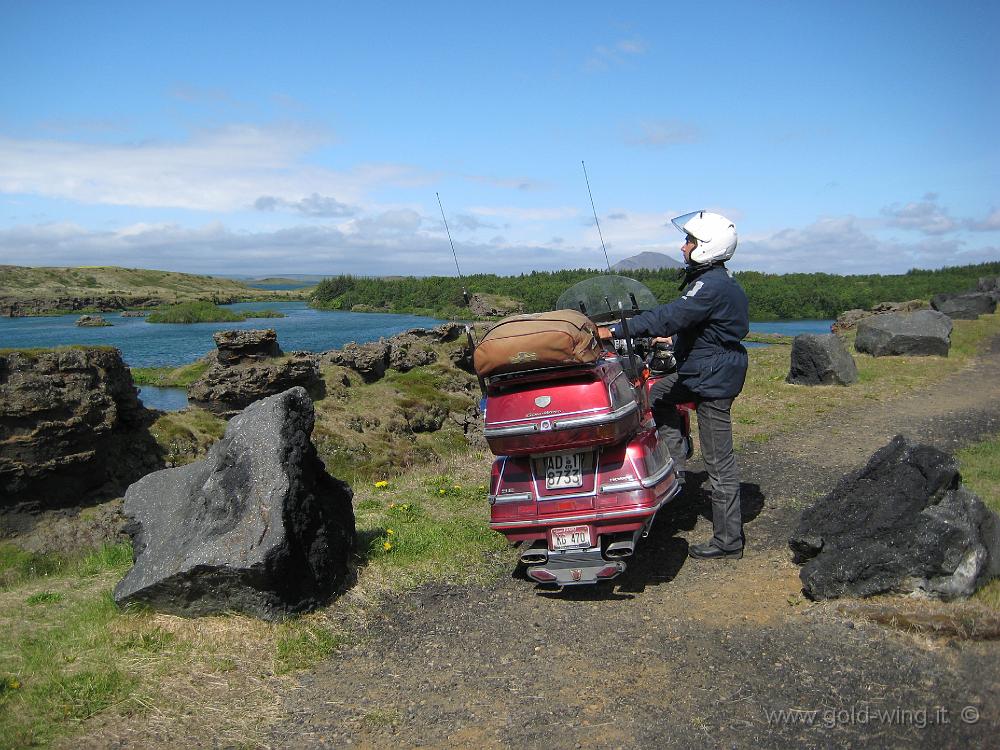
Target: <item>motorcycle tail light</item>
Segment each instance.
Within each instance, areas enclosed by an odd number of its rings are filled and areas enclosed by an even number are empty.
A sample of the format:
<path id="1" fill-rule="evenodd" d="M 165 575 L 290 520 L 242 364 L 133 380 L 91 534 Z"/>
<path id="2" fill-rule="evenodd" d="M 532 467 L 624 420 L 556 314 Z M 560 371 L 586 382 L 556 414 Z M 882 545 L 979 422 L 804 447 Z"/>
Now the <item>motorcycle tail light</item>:
<path id="1" fill-rule="evenodd" d="M 596 578 L 607 578 L 615 576 L 619 571 L 618 566 L 610 565 L 603 568 L 596 573 Z"/>

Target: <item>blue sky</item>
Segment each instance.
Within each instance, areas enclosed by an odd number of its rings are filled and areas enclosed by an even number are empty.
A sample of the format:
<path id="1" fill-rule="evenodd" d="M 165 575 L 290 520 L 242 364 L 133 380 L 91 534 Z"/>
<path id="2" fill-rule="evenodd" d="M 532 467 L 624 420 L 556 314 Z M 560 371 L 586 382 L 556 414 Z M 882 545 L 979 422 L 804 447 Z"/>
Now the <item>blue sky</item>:
<path id="1" fill-rule="evenodd" d="M 564 2 L 448 3 L 248 2 L 92 3 L 0 0 L 0 263 L 32 265 L 120 265 L 211 273 L 452 274 L 455 267 L 434 193 L 441 195 L 464 272 L 504 273 L 602 265 L 603 260 L 580 162 L 586 163 L 611 261 L 649 250 L 681 256 L 671 216 L 705 207 L 734 219 L 741 243 L 731 266 L 775 272 L 891 273 L 1000 259 L 1000 51 L 1000 4 L 993 2 L 884 2 L 634 3 Z"/>

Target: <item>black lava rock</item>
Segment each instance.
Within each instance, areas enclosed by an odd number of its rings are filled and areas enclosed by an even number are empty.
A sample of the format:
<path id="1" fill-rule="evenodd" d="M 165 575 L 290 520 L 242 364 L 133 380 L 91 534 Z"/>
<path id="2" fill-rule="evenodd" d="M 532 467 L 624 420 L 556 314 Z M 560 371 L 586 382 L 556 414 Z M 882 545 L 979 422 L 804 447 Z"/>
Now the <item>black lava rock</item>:
<path id="1" fill-rule="evenodd" d="M 920 356 L 947 356 L 950 348 L 950 336 L 953 326 L 949 317 L 935 310 L 922 310 L 910 313 L 892 313 L 873 316 L 858 323 L 855 350 L 877 356 L 911 355 Z"/>
<path id="2" fill-rule="evenodd" d="M 898 435 L 874 454 L 864 468 L 844 477 L 830 494 L 802 513 L 797 530 L 789 540 L 806 594 L 814 600 L 847 596 L 865 597 L 888 592 L 917 593 L 946 599 L 971 595 L 980 584 L 1000 573 L 1000 520 L 974 495 L 961 487 L 957 459 L 930 446 L 912 443 Z"/>
<path id="3" fill-rule="evenodd" d="M 189 616 L 236 610 L 270 620 L 326 604 L 348 577 L 348 561 L 356 543 L 351 487 L 328 474 L 310 439 L 314 421 L 313 403 L 304 389 L 297 387 L 253 403 L 229 423 L 224 438 L 211 448 L 205 460 L 147 475 L 127 489 L 124 509 L 134 550 L 134 566 L 113 591 L 116 603 L 143 602 L 160 611 Z"/>
<path id="4" fill-rule="evenodd" d="M 939 294 L 934 296 L 931 301 L 932 308 L 947 315 L 953 319 L 963 319 L 976 320 L 980 315 L 995 313 L 997 302 L 989 292 L 974 292 L 962 294 Z"/>
<path id="5" fill-rule="evenodd" d="M 794 337 L 790 358 L 790 370 L 785 382 L 804 385 L 848 385 L 857 381 L 858 375 L 856 364 L 839 337 L 835 334 L 802 334 Z"/>

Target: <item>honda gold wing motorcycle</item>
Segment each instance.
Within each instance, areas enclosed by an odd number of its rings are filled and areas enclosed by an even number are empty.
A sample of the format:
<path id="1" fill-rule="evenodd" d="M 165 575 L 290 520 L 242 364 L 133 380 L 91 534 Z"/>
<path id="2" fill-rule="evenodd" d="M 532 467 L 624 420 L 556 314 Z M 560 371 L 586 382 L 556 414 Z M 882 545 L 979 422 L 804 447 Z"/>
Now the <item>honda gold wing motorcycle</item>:
<path id="1" fill-rule="evenodd" d="M 489 489 L 490 526 L 519 546 L 528 577 L 535 582 L 560 586 L 585 585 L 611 580 L 622 574 L 640 539 L 648 534 L 658 512 L 681 490 L 666 444 L 658 442 L 649 399 L 650 386 L 672 369 L 672 355 L 648 340 L 629 338 L 627 319 L 658 304 L 650 290 L 631 278 L 603 275 L 578 283 L 560 296 L 556 312 L 506 317 L 489 330 L 475 349 L 474 362 L 484 388 L 485 437 L 494 458 Z M 596 326 L 621 321 L 625 339 L 601 343 Z M 680 405 L 679 409 L 690 452 L 689 420 L 691 405 Z"/>

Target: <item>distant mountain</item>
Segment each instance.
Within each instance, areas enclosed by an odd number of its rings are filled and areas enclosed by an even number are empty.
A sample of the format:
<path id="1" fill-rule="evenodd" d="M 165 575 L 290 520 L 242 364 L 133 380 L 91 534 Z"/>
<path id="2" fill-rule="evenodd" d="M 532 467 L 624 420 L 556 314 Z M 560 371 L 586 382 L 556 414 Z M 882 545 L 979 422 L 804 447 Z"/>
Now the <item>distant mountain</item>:
<path id="1" fill-rule="evenodd" d="M 612 265 L 612 269 L 616 271 L 626 271 L 638 269 L 658 270 L 665 268 L 679 268 L 684 265 L 672 257 L 662 253 L 648 251 L 624 259 Z"/>

